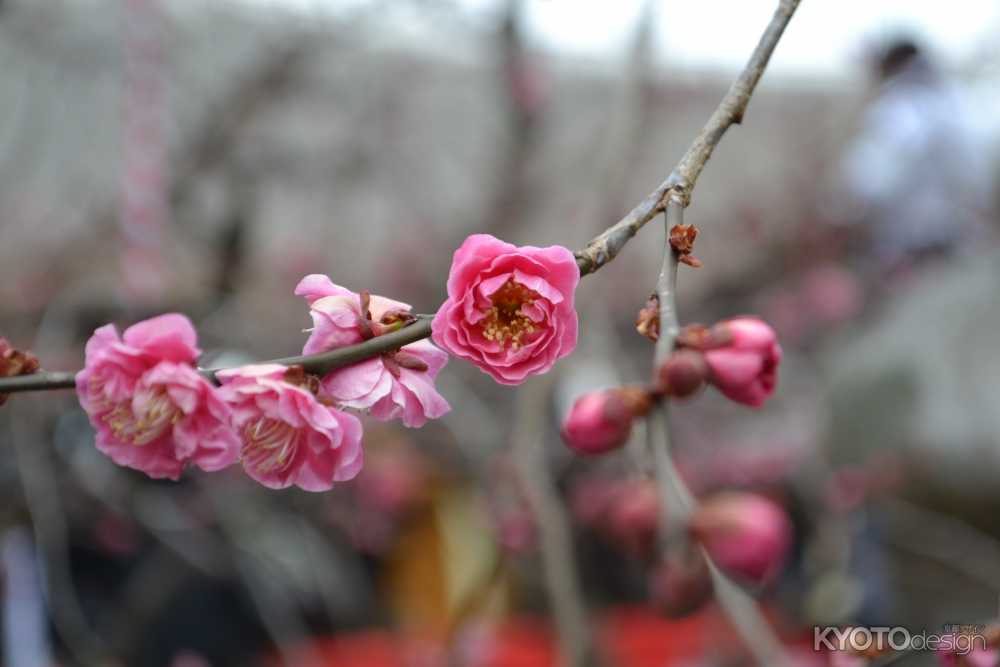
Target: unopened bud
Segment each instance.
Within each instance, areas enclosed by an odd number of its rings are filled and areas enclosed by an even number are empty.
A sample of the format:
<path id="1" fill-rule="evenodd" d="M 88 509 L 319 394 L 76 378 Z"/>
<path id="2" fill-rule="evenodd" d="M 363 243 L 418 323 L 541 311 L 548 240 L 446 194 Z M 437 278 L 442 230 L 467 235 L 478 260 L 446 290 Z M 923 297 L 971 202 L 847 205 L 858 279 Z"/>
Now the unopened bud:
<path id="1" fill-rule="evenodd" d="M 659 299 L 657 294 L 653 293 L 645 305 L 639 312 L 637 316 L 635 325 L 638 333 L 655 342 L 659 337 Z"/>
<path id="2" fill-rule="evenodd" d="M 38 359 L 34 354 L 13 348 L 5 338 L 0 337 L 0 377 L 10 377 L 33 374 L 39 370 L 40 366 Z M 4 404 L 8 398 L 8 394 L 0 394 L 0 405 Z"/>
<path id="3" fill-rule="evenodd" d="M 709 369 L 704 357 L 701 353 L 690 349 L 680 349 L 671 354 L 658 370 L 656 380 L 656 389 L 659 393 L 676 398 L 685 398 L 691 396 L 703 387 L 707 378 Z"/>
<path id="4" fill-rule="evenodd" d="M 648 411 L 651 400 L 643 389 L 631 387 L 602 390 L 589 393 L 577 399 L 564 422 L 561 433 L 564 441 L 571 449 L 583 454 L 600 454 L 622 447 L 627 441 L 630 434 L 633 418 Z"/>

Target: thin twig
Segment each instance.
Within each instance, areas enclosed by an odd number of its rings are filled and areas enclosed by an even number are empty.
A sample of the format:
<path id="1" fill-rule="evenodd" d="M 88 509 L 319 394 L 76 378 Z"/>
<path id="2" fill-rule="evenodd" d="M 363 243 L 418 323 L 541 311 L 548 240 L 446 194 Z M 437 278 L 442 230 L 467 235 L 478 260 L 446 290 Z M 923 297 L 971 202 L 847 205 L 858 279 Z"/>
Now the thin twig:
<path id="1" fill-rule="evenodd" d="M 648 222 L 665 210 L 672 191 L 680 195 L 685 206 L 689 203 L 692 191 L 702 170 L 722 137 L 731 125 L 741 123 L 752 94 L 764 71 L 777 44 L 801 0 L 781 0 L 779 5 L 743 71 L 734 82 L 710 118 L 667 179 L 623 218 L 588 243 L 584 250 L 576 253 L 577 262 L 582 275 L 592 273 L 615 258 L 629 240 Z"/>

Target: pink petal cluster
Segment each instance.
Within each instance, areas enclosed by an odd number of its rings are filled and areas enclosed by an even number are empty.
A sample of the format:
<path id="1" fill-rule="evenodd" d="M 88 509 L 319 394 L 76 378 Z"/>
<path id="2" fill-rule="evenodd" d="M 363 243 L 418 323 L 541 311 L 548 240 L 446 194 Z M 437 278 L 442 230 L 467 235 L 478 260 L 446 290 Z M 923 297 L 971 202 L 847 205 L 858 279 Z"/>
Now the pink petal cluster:
<path id="1" fill-rule="evenodd" d="M 369 359 L 326 374 L 321 381 L 322 391 L 342 407 L 369 411 L 374 418 L 385 421 L 399 418 L 407 427 L 421 427 L 429 419 L 441 417 L 450 410 L 449 404 L 435 389 L 434 380 L 447 361 L 447 354 L 425 340 L 404 346 L 398 351 Z M 412 309 L 408 304 L 373 295 L 367 299 L 368 312 L 362 312 L 362 296 L 333 283 L 327 276 L 315 274 L 304 277 L 294 292 L 307 299 L 314 326 L 303 350 L 303 354 L 314 354 L 358 343 L 391 330 L 402 322 Z"/>
<path id="2" fill-rule="evenodd" d="M 517 247 L 485 234 L 469 236 L 455 253 L 447 282 L 448 297 L 433 319 L 433 339 L 436 344 L 454 355 L 468 360 L 502 384 L 517 385 L 532 375 L 546 373 L 557 360 L 571 353 L 576 346 L 578 322 L 574 304 L 574 295 L 580 276 L 573 253 L 559 245 L 542 248 L 529 246 Z"/>
<path id="3" fill-rule="evenodd" d="M 229 408 L 214 394 L 214 387 L 195 370 L 193 363 L 200 353 L 194 328 L 188 318 L 178 314 L 166 314 L 132 325 L 121 338 L 112 324 L 97 329 L 86 345 L 86 363 L 75 379 L 79 399 L 97 433 L 95 446 L 118 464 L 139 470 L 154 478 L 178 479 L 185 466 L 190 463 L 208 471 L 220 470 L 235 462 L 238 455 L 238 439 L 229 426 Z"/>
<path id="4" fill-rule="evenodd" d="M 323 491 L 331 489 L 334 483 L 354 478 L 363 466 L 363 455 L 361 447 L 362 427 L 358 418 L 322 404 L 309 390 L 286 381 L 287 367 L 275 364 L 261 364 L 218 372 L 217 376 L 222 384 L 217 392 L 231 406 L 233 426 L 240 438 L 240 459 L 247 474 L 266 487 L 280 489 L 294 485 L 308 491 Z"/>
<path id="5" fill-rule="evenodd" d="M 765 584 L 777 575 L 784 563 L 792 541 L 792 526 L 784 510 L 773 501 L 757 494 L 741 492 L 725 492 L 708 498 L 691 517 L 690 532 L 704 547 L 715 563 L 724 571 L 741 581 L 755 585 Z"/>
<path id="6" fill-rule="evenodd" d="M 774 393 L 777 383 L 777 369 L 782 357 L 782 351 L 774 331 L 767 323 L 752 317 L 742 317 L 725 321 L 712 328 L 712 336 L 725 342 L 721 345 L 705 351 L 704 356 L 709 368 L 709 380 L 724 395 L 734 401 L 758 408 Z"/>

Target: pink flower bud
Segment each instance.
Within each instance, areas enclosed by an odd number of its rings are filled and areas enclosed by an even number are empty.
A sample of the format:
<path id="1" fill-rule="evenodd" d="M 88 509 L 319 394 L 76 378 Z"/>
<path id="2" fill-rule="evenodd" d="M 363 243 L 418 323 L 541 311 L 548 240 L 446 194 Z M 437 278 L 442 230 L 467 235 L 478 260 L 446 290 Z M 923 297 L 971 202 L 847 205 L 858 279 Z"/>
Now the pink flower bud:
<path id="1" fill-rule="evenodd" d="M 681 349 L 674 352 L 659 368 L 656 379 L 657 390 L 674 398 L 686 398 L 697 392 L 705 383 L 709 370 L 703 354 L 694 350 L 686 349 Z"/>
<path id="2" fill-rule="evenodd" d="M 712 328 L 712 338 L 722 344 L 705 351 L 704 356 L 709 368 L 709 381 L 731 400 L 754 407 L 760 407 L 774 393 L 777 382 L 777 368 L 782 356 L 782 351 L 772 328 L 760 319 L 749 317 L 743 317 L 721 322 Z"/>
<path id="3" fill-rule="evenodd" d="M 715 563 L 724 571 L 738 580 L 753 585 L 765 584 L 779 573 L 792 542 L 792 526 L 784 510 L 774 502 L 756 494 L 741 492 L 725 492 L 712 497 L 702 504 L 692 517 L 690 525 L 691 533 L 704 547 Z"/>
<path id="4" fill-rule="evenodd" d="M 633 388 L 616 388 L 588 393 L 578 398 L 572 407 L 562 427 L 562 436 L 565 443 L 572 449 L 582 454 L 600 454 L 622 447 L 627 441 L 630 434 L 633 417 L 648 410 L 648 399 L 643 391 Z"/>

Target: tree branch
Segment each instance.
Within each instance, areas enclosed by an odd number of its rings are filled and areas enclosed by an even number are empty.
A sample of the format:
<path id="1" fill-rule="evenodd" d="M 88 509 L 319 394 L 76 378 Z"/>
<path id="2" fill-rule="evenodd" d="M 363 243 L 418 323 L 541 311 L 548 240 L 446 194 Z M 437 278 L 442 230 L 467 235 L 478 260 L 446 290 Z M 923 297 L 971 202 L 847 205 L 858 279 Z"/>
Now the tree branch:
<path id="1" fill-rule="evenodd" d="M 685 530 L 690 517 L 697 507 L 697 501 L 685 483 L 674 462 L 670 435 L 669 408 L 664 400 L 653 409 L 648 424 L 650 444 L 661 501 L 661 537 L 666 544 L 686 539 Z M 713 584 L 716 599 L 758 664 L 768 667 L 779 667 L 786 664 L 782 645 L 750 596 L 718 569 L 707 553 L 702 550 Z M 670 230 L 676 224 L 683 224 L 683 206 L 678 197 L 673 196 L 668 203 L 664 219 L 665 249 L 663 262 L 657 283 L 660 312 L 660 335 L 656 343 L 654 369 L 669 357 L 679 330 L 676 304 L 677 254 L 669 244 Z"/>
<path id="2" fill-rule="evenodd" d="M 672 191 L 679 195 L 684 206 L 688 205 L 691 193 L 701 172 L 718 143 L 731 125 L 741 123 L 751 97 L 765 69 L 776 46 L 801 0 L 781 0 L 747 64 L 668 178 L 623 218 L 587 244 L 585 249 L 575 254 L 582 276 L 592 273 L 615 258 L 629 240 L 648 222 L 665 210 Z"/>
<path id="3" fill-rule="evenodd" d="M 732 124 L 741 122 L 750 99 L 779 40 L 801 0 L 781 0 L 779 5 L 743 71 L 732 85 L 722 101 L 668 178 L 623 218 L 590 241 L 584 249 L 575 253 L 581 275 L 585 276 L 595 272 L 616 257 L 630 239 L 650 220 L 667 209 L 668 201 L 674 200 L 682 207 L 689 205 L 691 193 L 701 172 L 721 138 Z M 291 357 L 271 361 L 287 365 L 300 364 L 309 372 L 320 374 L 367 359 L 430 336 L 430 320 L 421 319 L 401 330 L 357 344 L 317 355 Z M 75 372 L 42 372 L 34 375 L 0 379 L 0 393 L 71 388 L 75 386 Z M 673 342 L 661 335 L 662 347 Z M 206 376 L 214 380 L 214 370 L 205 370 Z"/>

